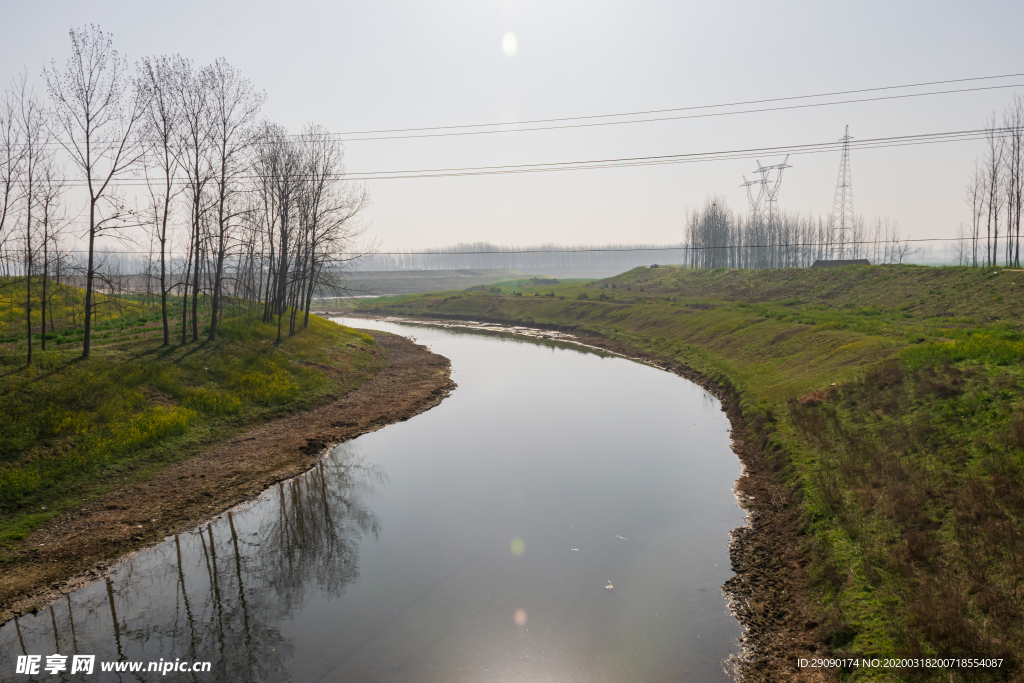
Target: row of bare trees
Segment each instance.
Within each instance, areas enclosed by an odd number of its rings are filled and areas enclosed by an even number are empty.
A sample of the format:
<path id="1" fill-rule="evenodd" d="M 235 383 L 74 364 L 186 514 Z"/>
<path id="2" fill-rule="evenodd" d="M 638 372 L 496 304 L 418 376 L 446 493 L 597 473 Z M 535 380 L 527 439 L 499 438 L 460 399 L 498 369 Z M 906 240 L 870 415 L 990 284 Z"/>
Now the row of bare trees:
<path id="1" fill-rule="evenodd" d="M 208 338 L 213 339 L 227 304 L 242 301 L 261 307 L 265 321 L 277 316 L 279 340 L 286 326 L 289 333 L 307 324 L 313 294 L 342 288 L 342 272 L 359 251 L 357 244 L 364 230 L 359 218 L 369 201 L 366 190 L 346 180 L 343 144 L 320 125 L 307 125 L 297 136 L 259 117 L 266 96 L 224 58 L 202 67 L 180 56 L 146 57 L 133 66 L 115 50 L 110 36 L 94 26 L 70 30 L 71 55 L 62 66 L 54 62 L 42 72 L 48 98 L 38 98 L 25 74 L 5 91 L 0 106 L 0 267 L 6 287 L 24 286 L 30 364 L 33 328 L 42 327 L 45 348 L 45 312 L 35 321 L 32 300 L 46 302 L 46 286 L 55 270 L 85 289 L 83 357 L 90 355 L 92 322 L 98 306 L 112 303 L 96 294 L 124 291 L 124 278 L 138 281 L 138 273 L 122 273 L 120 283 L 107 267 L 102 248 L 114 244 L 145 259 L 146 291 L 156 290 L 161 305 L 164 345 L 172 341 L 169 296 L 181 297 L 181 343 L 200 340 L 200 297 L 209 304 Z M 82 206 L 77 213 L 68 209 L 74 196 Z M 83 227 L 80 235 L 69 229 L 78 218 Z M 32 286 L 44 289 L 33 299 Z"/>
<path id="2" fill-rule="evenodd" d="M 63 170 L 53 154 L 52 136 L 46 109 L 30 88 L 26 74 L 22 74 L 3 94 L 0 100 L 0 275 L 6 276 L 0 289 L 19 288 L 24 285 L 27 332 L 31 341 L 33 307 L 33 280 L 38 281 L 42 291 L 36 296 L 45 317 L 45 307 L 53 295 L 53 290 L 47 286 L 53 273 L 59 276 L 68 265 L 60 248 L 61 239 L 69 222 L 62 200 L 67 186 Z M 32 343 L 28 348 L 28 363 L 32 362 Z M 11 268 L 20 253 L 19 268 Z"/>
<path id="3" fill-rule="evenodd" d="M 1020 267 L 1022 205 L 1024 205 L 1024 95 L 1017 94 L 1005 107 L 1001 120 L 994 113 L 986 123 L 985 150 L 983 157 L 975 162 L 975 166 L 966 188 L 965 200 L 971 210 L 971 221 L 969 225 L 961 223 L 957 241 L 957 259 L 963 265 Z"/>
<path id="4" fill-rule="evenodd" d="M 825 218 L 782 212 L 768 220 L 760 218 L 746 219 L 734 213 L 722 197 L 708 198 L 703 207 L 691 212 L 687 220 L 687 264 L 696 268 L 771 268 L 810 267 L 815 261 L 835 259 L 841 254 L 843 259 L 869 259 L 873 264 L 903 263 L 914 253 L 914 249 L 896 220 L 875 219 L 869 226 L 861 216 L 856 219 L 852 228 L 842 235 Z"/>

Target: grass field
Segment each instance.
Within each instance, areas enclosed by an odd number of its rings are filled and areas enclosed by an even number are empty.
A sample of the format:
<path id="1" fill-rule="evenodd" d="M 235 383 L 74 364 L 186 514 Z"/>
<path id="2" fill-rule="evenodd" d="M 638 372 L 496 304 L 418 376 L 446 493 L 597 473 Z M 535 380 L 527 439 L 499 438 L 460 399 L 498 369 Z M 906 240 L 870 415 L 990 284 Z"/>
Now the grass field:
<path id="1" fill-rule="evenodd" d="M 1011 680 L 1024 670 L 1024 272 L 1014 270 L 886 266 L 774 271 L 639 269 L 602 281 L 549 284 L 522 281 L 464 290 L 359 302 L 362 311 L 415 316 L 446 317 L 551 327 L 600 336 L 680 362 L 737 390 L 747 423 L 759 429 L 764 457 L 776 462 L 775 475 L 801 507 L 809 592 L 804 598 L 816 615 L 810 627 L 834 651 L 1004 657 L 1010 664 L 998 673 L 972 673 L 970 680 Z M 873 672 L 861 668 L 850 679 L 957 680 L 940 671 Z"/>
<path id="2" fill-rule="evenodd" d="M 21 540 L 31 531 L 61 513 L 109 489 L 133 481 L 273 415 L 309 406 L 350 390 L 369 379 L 385 362 L 384 354 L 368 336 L 313 316 L 309 327 L 275 346 L 277 328 L 240 309 L 222 319 L 216 340 L 163 347 L 159 307 L 139 297 L 101 308 L 93 332 L 93 352 L 89 360 L 81 360 L 81 316 L 72 313 L 83 304 L 80 290 L 61 291 L 45 353 L 40 350 L 38 338 L 32 366 L 25 367 L 24 309 L 9 299 L 18 299 L 16 287 L 7 287 L 0 303 L 0 452 L 0 548 Z M 172 308 L 180 325 L 180 300 Z M 180 328 L 171 341 L 180 342 Z"/>

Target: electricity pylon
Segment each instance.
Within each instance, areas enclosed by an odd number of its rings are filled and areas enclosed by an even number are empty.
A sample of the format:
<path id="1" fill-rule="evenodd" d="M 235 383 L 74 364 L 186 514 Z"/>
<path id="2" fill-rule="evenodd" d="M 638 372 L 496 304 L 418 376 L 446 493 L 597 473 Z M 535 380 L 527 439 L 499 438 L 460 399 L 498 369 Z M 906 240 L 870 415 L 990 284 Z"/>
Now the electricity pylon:
<path id="1" fill-rule="evenodd" d="M 764 189 L 766 197 L 767 221 L 769 225 L 773 225 L 780 220 L 778 205 L 778 197 L 784 170 L 791 167 L 787 163 L 789 154 L 787 155 L 782 163 L 766 167 L 761 167 L 758 161 L 759 170 L 765 179 Z M 778 171 L 773 185 L 768 180 L 768 173 L 773 170 Z"/>
<path id="2" fill-rule="evenodd" d="M 757 224 L 760 220 L 761 206 L 764 194 L 764 190 L 765 184 L 762 179 L 756 179 L 748 182 L 744 174 L 743 178 L 744 182 L 741 186 L 746 188 L 748 199 L 750 205 L 748 222 L 751 224 Z M 759 185 L 760 189 L 756 198 L 753 194 L 751 188 L 753 185 Z"/>
<path id="3" fill-rule="evenodd" d="M 760 219 L 770 226 L 779 219 L 777 201 L 784 169 L 792 167 L 787 164 L 789 154 L 782 163 L 769 166 L 762 166 L 758 160 L 756 172 L 760 177 L 754 180 L 749 181 L 743 175 L 744 183 L 740 186 L 746 188 L 750 207 L 750 223 L 756 223 Z M 760 186 L 756 199 L 751 190 L 754 185 Z M 778 171 L 773 182 L 770 176 L 772 171 Z"/>
<path id="4" fill-rule="evenodd" d="M 847 124 L 844 136 L 840 139 L 842 143 L 842 154 L 830 222 L 830 231 L 838 237 L 839 251 L 838 259 L 843 259 L 845 255 L 848 232 L 854 228 L 854 215 L 852 193 L 852 184 L 849 151 L 849 142 L 852 138 L 849 134 L 849 128 Z"/>

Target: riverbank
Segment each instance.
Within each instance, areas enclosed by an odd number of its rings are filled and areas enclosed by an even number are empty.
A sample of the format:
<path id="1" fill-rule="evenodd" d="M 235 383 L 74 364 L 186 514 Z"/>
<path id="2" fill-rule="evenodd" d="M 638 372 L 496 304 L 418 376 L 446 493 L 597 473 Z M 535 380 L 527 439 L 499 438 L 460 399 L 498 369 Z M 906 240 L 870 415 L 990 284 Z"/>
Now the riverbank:
<path id="1" fill-rule="evenodd" d="M 329 366 L 316 371 L 330 380 L 335 392 L 320 394 L 321 401 L 269 415 L 256 426 L 251 423 L 213 437 L 173 461 L 135 473 L 129 482 L 108 482 L 107 490 L 93 494 L 85 504 L 70 508 L 29 534 L 22 542 L 9 544 L 4 564 L 0 566 L 0 622 L 34 610 L 58 596 L 104 575 L 124 554 L 154 545 L 168 535 L 194 526 L 259 493 L 275 483 L 306 471 L 333 445 L 418 414 L 439 403 L 454 388 L 449 361 L 401 337 L 380 333 L 359 336 L 350 329 L 345 336 L 355 336 L 374 348 L 380 367 L 366 366 L 373 371 L 354 388 L 344 382 L 353 380 L 349 371 L 335 378 Z"/>
<path id="2" fill-rule="evenodd" d="M 716 390 L 731 415 L 737 451 L 746 469 L 736 488 L 752 513 L 750 525 L 734 534 L 732 554 L 736 578 L 726 587 L 747 633 L 746 657 L 738 663 L 745 680 L 821 680 L 821 674 L 796 669 L 797 658 L 814 654 L 966 654 L 1005 658 L 1003 670 L 981 673 L 979 680 L 1012 678 L 1022 658 L 1020 548 L 1024 470 L 1024 351 L 1019 272 L 957 268 L 883 267 L 816 271 L 686 271 L 670 268 L 642 269 L 586 285 L 526 285 L 393 298 L 360 304 L 357 313 L 500 323 L 568 332 L 597 345 L 654 361 Z M 854 680 L 950 680 L 948 671 L 860 669 L 849 675 Z"/>

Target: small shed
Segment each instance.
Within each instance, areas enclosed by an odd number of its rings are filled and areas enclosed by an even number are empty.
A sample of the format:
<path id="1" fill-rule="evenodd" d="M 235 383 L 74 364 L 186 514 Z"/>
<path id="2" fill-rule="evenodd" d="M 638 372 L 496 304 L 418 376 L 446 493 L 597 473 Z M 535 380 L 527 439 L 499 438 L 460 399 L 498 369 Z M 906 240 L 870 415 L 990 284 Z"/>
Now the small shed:
<path id="1" fill-rule="evenodd" d="M 826 260 L 821 260 L 819 259 L 814 262 L 811 267 L 814 268 L 829 268 L 856 265 L 871 265 L 868 259 L 848 259 Z"/>

